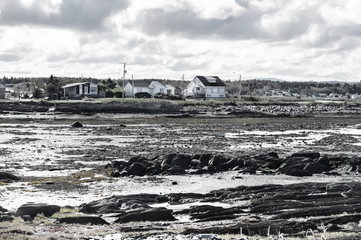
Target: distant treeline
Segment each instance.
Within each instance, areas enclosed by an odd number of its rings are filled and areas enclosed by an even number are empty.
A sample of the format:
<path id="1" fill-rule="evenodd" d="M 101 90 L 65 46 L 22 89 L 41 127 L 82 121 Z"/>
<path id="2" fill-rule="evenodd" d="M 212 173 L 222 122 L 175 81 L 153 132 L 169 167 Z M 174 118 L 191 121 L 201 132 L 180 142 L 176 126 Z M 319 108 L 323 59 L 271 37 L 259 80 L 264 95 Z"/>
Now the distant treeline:
<path id="1" fill-rule="evenodd" d="M 228 80 L 224 81 L 226 85 L 226 89 L 230 96 L 237 95 L 241 92 L 242 95 L 247 95 L 262 96 L 271 94 L 275 92 L 280 92 L 292 94 L 298 94 L 302 96 L 327 95 L 333 94 L 344 95 L 361 94 L 361 83 L 359 82 L 354 83 L 336 82 L 293 82 L 283 81 L 261 80 L 256 80 L 242 80 L 242 82 L 238 81 L 232 81 Z M 18 78 L 10 77 L 3 77 L 0 81 L 1 84 L 25 85 L 30 88 L 32 86 L 45 89 L 51 78 L 50 77 L 22 77 Z M 63 85 L 76 82 L 90 82 L 100 83 L 111 80 L 117 83 L 121 87 L 123 82 L 122 80 L 116 79 L 106 79 L 74 77 L 62 77 L 54 76 L 59 84 L 59 85 Z M 156 80 L 166 84 L 172 85 L 180 90 L 182 90 L 188 85 L 189 81 L 174 80 L 166 79 L 147 79 L 150 80 Z"/>

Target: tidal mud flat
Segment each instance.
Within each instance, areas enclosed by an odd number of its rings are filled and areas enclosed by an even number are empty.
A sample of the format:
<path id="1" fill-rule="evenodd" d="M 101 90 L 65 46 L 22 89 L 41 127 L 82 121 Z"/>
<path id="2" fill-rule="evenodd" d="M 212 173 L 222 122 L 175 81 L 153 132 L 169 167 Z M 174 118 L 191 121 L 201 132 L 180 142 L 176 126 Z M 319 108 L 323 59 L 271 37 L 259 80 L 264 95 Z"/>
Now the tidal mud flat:
<path id="1" fill-rule="evenodd" d="M 332 114 L 320 112 L 311 114 L 283 117 L 252 115 L 242 115 L 240 110 L 226 107 L 218 111 L 200 109 L 211 114 L 194 114 L 195 110 L 173 114 L 119 114 L 97 113 L 89 115 L 41 112 L 23 113 L 4 113 L 1 119 L 0 162 L 1 172 L 13 174 L 16 178 L 1 174 L 1 230 L 6 239 L 137 239 L 208 239 L 215 238 L 230 239 L 270 237 L 292 239 L 297 238 L 304 239 L 325 236 L 329 239 L 347 239 L 360 237 L 360 180 L 359 175 L 361 160 L 359 156 L 361 141 L 360 115 L 354 110 L 346 109 L 341 115 L 337 109 Z M 36 215 L 20 211 L 30 202 L 34 202 L 33 206 L 28 206 Z M 78 128 L 70 127 L 74 121 L 79 121 L 84 126 Z M 251 113 L 267 112 L 260 108 Z"/>

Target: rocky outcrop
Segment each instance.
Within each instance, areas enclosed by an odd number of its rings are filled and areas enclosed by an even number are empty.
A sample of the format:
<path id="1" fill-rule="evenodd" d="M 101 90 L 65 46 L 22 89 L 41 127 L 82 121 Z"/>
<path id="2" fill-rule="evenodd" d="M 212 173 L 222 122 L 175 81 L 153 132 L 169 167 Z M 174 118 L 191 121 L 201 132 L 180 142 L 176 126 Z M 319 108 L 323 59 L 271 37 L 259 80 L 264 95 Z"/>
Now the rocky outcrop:
<path id="1" fill-rule="evenodd" d="M 271 153 L 253 156 L 243 155 L 233 157 L 225 155 L 213 154 L 196 154 L 192 155 L 179 153 L 169 154 L 162 156 L 148 157 L 139 155 L 131 158 L 127 161 L 113 161 L 105 167 L 112 169 L 111 176 L 115 177 L 128 176 L 132 175 L 136 176 L 153 175 L 172 175 L 213 173 L 233 170 L 237 170 L 241 173 L 254 174 L 258 173 L 267 174 L 273 174 L 278 173 L 288 175 L 301 177 L 306 176 L 311 176 L 314 174 L 349 174 L 361 172 L 361 158 L 355 157 L 348 157 L 322 156 L 317 152 L 305 152 L 295 153 L 282 158 L 275 152 L 269 152 Z"/>
<path id="2" fill-rule="evenodd" d="M 183 107 L 172 102 L 166 101 L 137 101 L 121 100 L 123 101 L 101 102 L 81 102 L 77 101 L 75 102 L 67 101 L 54 103 L 50 101 L 40 101 L 18 102 L 4 102 L 0 103 L 0 111 L 7 111 L 30 112 L 48 112 L 49 110 L 59 112 L 76 114 L 87 113 L 179 113 Z"/>
<path id="3" fill-rule="evenodd" d="M 361 211 L 361 188 L 357 182 L 350 182 L 346 183 L 304 183 L 281 185 L 243 186 L 212 191 L 206 194 L 184 193 L 171 193 L 166 195 L 148 194 L 143 194 L 124 196 L 115 196 L 85 204 L 79 208 L 83 212 L 100 214 L 105 213 L 114 213 L 113 217 L 117 217 L 116 223 L 147 221 L 173 221 L 180 217 L 188 216 L 190 220 L 196 223 L 201 222 L 206 224 L 185 230 L 182 234 L 198 234 L 203 233 L 224 234 L 228 233 L 239 234 L 242 228 L 244 235 L 276 235 L 280 233 L 298 236 L 310 229 L 317 231 L 318 227 L 323 224 L 330 231 L 338 231 L 341 225 L 351 223 L 359 224 Z M 183 209 L 174 212 L 166 208 L 151 208 L 156 203 L 178 204 L 180 209 L 183 203 L 199 203 L 193 206 L 184 205 Z M 232 220 L 237 224 L 216 224 L 222 220 Z M 229 207 L 215 206 L 213 202 L 229 203 Z"/>
<path id="4" fill-rule="evenodd" d="M 33 219 L 38 214 L 43 214 L 46 216 L 50 216 L 54 214 L 55 213 L 60 211 L 60 206 L 54 205 L 40 204 L 32 203 L 29 203 L 22 205 L 17 209 L 16 214 L 18 216 L 29 216 Z"/>
<path id="5" fill-rule="evenodd" d="M 17 181 L 21 179 L 13 174 L 5 172 L 0 172 L 0 180 L 8 180 Z"/>

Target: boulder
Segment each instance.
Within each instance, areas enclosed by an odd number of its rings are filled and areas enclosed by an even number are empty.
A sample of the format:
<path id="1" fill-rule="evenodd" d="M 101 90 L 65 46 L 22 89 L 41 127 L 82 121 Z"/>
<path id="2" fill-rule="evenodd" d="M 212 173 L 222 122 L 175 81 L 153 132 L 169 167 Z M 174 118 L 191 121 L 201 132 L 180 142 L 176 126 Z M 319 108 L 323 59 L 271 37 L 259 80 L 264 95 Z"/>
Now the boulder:
<path id="1" fill-rule="evenodd" d="M 177 219 L 172 215 L 172 211 L 165 208 L 150 208 L 152 209 L 147 209 L 139 211 L 131 212 L 129 212 L 119 217 L 115 222 L 118 223 L 134 222 L 151 221 L 174 221 Z"/>
<path id="2" fill-rule="evenodd" d="M 210 159 L 211 161 L 212 155 L 213 154 L 202 154 L 199 159 L 203 167 L 204 166 L 208 166 Z"/>
<path id="3" fill-rule="evenodd" d="M 147 166 L 143 163 L 138 162 L 134 162 L 129 168 L 127 172 L 128 172 L 128 175 L 143 176 L 145 175 L 147 170 Z"/>
<path id="4" fill-rule="evenodd" d="M 10 173 L 4 172 L 0 172 L 0 180 L 12 180 L 16 181 L 20 180 L 20 178 Z"/>
<path id="5" fill-rule="evenodd" d="M 214 156 L 210 159 L 209 164 L 211 166 L 217 166 L 221 164 L 223 164 L 229 161 L 230 159 L 222 155 L 216 155 Z"/>
<path id="6" fill-rule="evenodd" d="M 79 121 L 74 121 L 76 122 L 72 123 L 71 127 L 76 128 L 82 128 L 83 127 L 83 123 L 82 125 Z"/>
<path id="7" fill-rule="evenodd" d="M 109 223 L 102 218 L 97 216 L 76 216 L 72 217 L 68 217 L 60 218 L 58 219 L 59 223 L 76 224 L 81 224 L 88 225 L 86 224 L 97 225 L 109 225 Z"/>
<path id="8" fill-rule="evenodd" d="M 179 166 L 185 169 L 189 169 L 190 167 L 191 159 L 192 161 L 191 156 L 184 154 L 178 154 L 173 158 L 171 162 L 171 166 Z"/>
<path id="9" fill-rule="evenodd" d="M 18 208 L 16 212 L 16 216 L 19 216 L 28 215 L 32 218 L 33 218 L 38 214 L 43 214 L 46 216 L 50 216 L 54 214 L 55 213 L 60 211 L 60 206 L 55 205 L 39 204 L 32 203 L 29 203 L 22 205 Z"/>
<path id="10" fill-rule="evenodd" d="M 5 216 L 0 216 L 0 222 L 10 221 L 10 222 L 14 220 L 14 218 L 13 217 L 8 215 L 3 215 Z"/>

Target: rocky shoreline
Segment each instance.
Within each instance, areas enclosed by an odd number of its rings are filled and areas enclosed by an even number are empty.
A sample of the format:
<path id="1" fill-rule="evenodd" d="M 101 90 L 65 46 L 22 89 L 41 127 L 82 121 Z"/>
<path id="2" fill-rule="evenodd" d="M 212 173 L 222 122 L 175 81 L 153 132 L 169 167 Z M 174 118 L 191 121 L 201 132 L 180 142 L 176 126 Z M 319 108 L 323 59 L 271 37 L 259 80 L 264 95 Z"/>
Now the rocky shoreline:
<path id="1" fill-rule="evenodd" d="M 322 156 L 317 152 L 300 152 L 284 157 L 280 157 L 275 151 L 270 153 L 253 156 L 245 155 L 234 157 L 218 154 L 194 154 L 194 155 L 175 153 L 162 156 L 156 156 L 151 158 L 141 155 L 136 156 L 124 161 L 114 161 L 105 166 L 112 171 L 111 176 L 115 177 L 155 175 L 171 175 L 194 174 L 212 174 L 218 172 L 231 171 L 231 170 L 246 174 L 283 174 L 293 176 L 311 176 L 315 174 L 340 175 L 345 174 L 356 174 L 361 173 L 361 158 L 357 156 Z"/>
<path id="2" fill-rule="evenodd" d="M 292 106 L 252 105 L 184 106 L 176 113 L 147 114 L 96 114 L 81 112 L 77 114 L 56 111 L 37 114 L 15 113 L 3 107 L 1 152 L 0 193 L 0 234 L 7 239 L 183 239 L 277 239 L 320 239 L 323 235 L 330 239 L 357 239 L 361 236 L 360 217 L 360 173 L 361 159 L 358 154 L 361 148 L 360 122 L 357 107 L 341 105 L 326 107 L 331 112 L 322 113 L 321 108 L 295 106 L 292 114 L 286 112 Z"/>
<path id="3" fill-rule="evenodd" d="M 357 114 L 361 113 L 361 104 L 355 102 L 351 104 L 343 103 L 336 103 L 312 102 L 299 103 L 295 102 L 283 103 L 253 102 L 247 103 L 243 102 L 227 101 L 221 102 L 215 105 L 207 102 L 189 102 L 183 101 L 181 102 L 153 100 L 148 100 L 97 101 L 43 101 L 4 101 L 0 102 L 0 112 L 4 113 L 13 112 L 23 112 L 27 113 L 34 112 L 53 112 L 77 114 L 108 113 L 129 113 L 162 114 L 182 114 L 185 116 L 210 114 L 220 116 L 220 115 L 234 117 L 283 117 L 306 116 L 311 116 L 317 114 Z"/>

